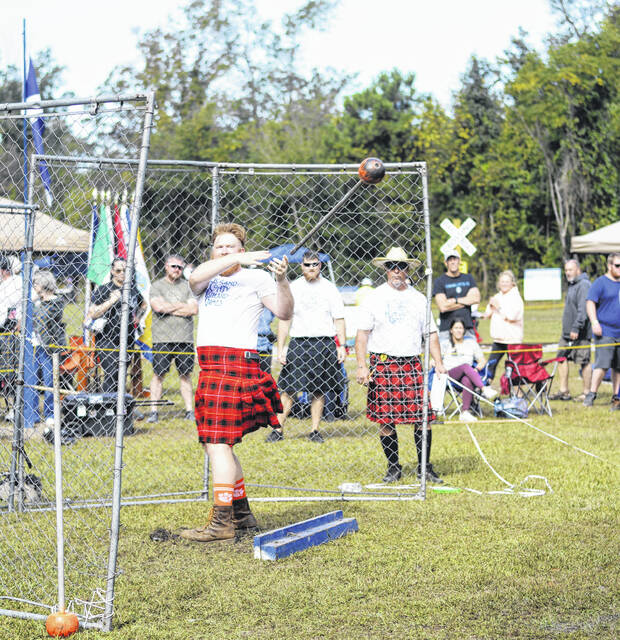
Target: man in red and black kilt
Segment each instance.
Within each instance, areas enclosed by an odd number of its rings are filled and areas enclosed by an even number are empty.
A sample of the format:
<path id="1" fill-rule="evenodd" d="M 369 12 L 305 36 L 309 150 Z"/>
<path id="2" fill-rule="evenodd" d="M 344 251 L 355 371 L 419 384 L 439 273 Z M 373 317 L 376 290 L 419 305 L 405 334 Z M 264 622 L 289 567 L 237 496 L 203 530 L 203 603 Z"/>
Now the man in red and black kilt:
<path id="1" fill-rule="evenodd" d="M 246 230 L 238 224 L 229 223 L 216 226 L 213 236 L 212 259 L 198 266 L 190 276 L 190 287 L 198 299 L 198 325 L 196 342 L 200 373 L 195 398 L 195 413 L 199 440 L 204 446 L 212 464 L 214 503 L 211 517 L 205 526 L 180 531 L 181 538 L 202 542 L 235 539 L 235 533 L 256 530 L 257 522 L 250 510 L 246 494 L 242 467 L 232 448 L 245 435 L 261 427 L 278 426 L 277 414 L 283 409 L 274 378 L 260 369 L 257 342 L 259 317 L 265 307 L 281 320 L 290 320 L 293 310 L 293 300 L 286 275 L 288 262 L 286 257 L 269 262 L 268 267 L 275 279 L 262 269 L 246 269 L 241 267 L 260 265 L 271 257 L 268 251 L 245 252 Z"/>
<path id="2" fill-rule="evenodd" d="M 357 382 L 368 386 L 367 417 L 380 425 L 380 440 L 389 465 L 383 482 L 397 482 L 403 474 L 399 458 L 396 425 L 400 423 L 413 424 L 418 461 L 418 479 L 422 473 L 423 397 L 424 382 L 423 367 L 420 357 L 426 326 L 427 298 L 407 283 L 409 267 L 420 264 L 418 260 L 408 257 L 401 247 L 393 247 L 385 257 L 374 258 L 373 264 L 385 268 L 388 281 L 367 295 L 361 308 L 356 339 Z M 438 373 L 447 373 L 442 362 L 436 324 L 431 315 L 429 348 Z M 442 482 L 430 463 L 431 435 L 430 425 L 434 417 L 429 404 L 426 456 L 426 478 L 432 482 Z M 369 366 L 365 360 L 369 352 Z"/>

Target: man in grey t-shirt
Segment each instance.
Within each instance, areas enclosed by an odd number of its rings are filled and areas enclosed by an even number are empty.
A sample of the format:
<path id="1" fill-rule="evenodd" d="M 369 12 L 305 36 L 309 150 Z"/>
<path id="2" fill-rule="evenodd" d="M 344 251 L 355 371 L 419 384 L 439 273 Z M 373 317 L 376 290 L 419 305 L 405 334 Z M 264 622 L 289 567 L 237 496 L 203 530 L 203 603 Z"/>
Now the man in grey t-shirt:
<path id="1" fill-rule="evenodd" d="M 153 375 L 150 387 L 150 397 L 152 401 L 151 413 L 147 421 L 153 423 L 158 422 L 157 403 L 161 398 L 163 381 L 174 359 L 180 382 L 180 391 L 185 407 L 185 419 L 194 420 L 191 378 L 194 362 L 193 317 L 198 311 L 197 302 L 190 289 L 187 281 L 182 277 L 185 261 L 179 256 L 175 254 L 167 257 L 164 268 L 166 276 L 151 285 L 150 302 L 153 313 L 152 322 L 153 352 Z"/>

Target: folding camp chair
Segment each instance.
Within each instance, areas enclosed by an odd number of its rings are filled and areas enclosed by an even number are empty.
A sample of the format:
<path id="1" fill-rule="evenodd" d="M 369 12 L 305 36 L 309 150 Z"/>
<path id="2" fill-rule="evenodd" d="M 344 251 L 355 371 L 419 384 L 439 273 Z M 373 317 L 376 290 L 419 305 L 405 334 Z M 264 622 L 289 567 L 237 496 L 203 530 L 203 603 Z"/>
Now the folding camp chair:
<path id="1" fill-rule="evenodd" d="M 436 414 L 444 416 L 446 419 L 450 419 L 462 412 L 462 389 L 458 383 L 454 383 L 446 377 L 445 382 L 445 387 L 440 383 L 437 375 L 433 369 L 430 374 L 431 392 L 430 398 L 432 407 Z M 478 398 L 474 396 L 470 408 L 470 412 L 477 417 L 482 417 L 482 412 Z"/>
<path id="2" fill-rule="evenodd" d="M 500 379 L 502 393 L 525 398 L 528 403 L 528 411 L 533 409 L 540 414 L 545 413 L 552 417 L 552 412 L 549 402 L 549 393 L 558 364 L 567 358 L 558 357 L 542 361 L 542 344 L 519 344 L 517 345 L 509 345 L 505 366 L 505 372 Z M 553 362 L 551 373 L 545 368 Z"/>

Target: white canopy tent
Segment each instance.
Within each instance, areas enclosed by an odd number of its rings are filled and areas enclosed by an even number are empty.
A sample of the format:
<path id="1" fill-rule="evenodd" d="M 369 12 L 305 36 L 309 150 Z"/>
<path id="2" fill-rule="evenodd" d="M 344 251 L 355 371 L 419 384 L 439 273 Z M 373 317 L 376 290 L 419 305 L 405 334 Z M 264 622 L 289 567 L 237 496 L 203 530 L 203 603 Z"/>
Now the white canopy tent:
<path id="1" fill-rule="evenodd" d="M 571 252 L 576 253 L 601 253 L 606 254 L 620 251 L 620 221 L 580 236 L 575 236 L 571 238 Z"/>
<path id="2" fill-rule="evenodd" d="M 33 249 L 35 253 L 43 253 L 88 252 L 90 235 L 88 231 L 81 230 L 55 219 L 48 215 L 37 211 L 35 219 L 35 232 Z M 5 198 L 0 197 L 0 251 L 11 252 L 20 252 L 24 247 L 25 240 L 24 233 L 24 216 L 13 213 L 5 213 L 6 209 L 21 203 Z"/>

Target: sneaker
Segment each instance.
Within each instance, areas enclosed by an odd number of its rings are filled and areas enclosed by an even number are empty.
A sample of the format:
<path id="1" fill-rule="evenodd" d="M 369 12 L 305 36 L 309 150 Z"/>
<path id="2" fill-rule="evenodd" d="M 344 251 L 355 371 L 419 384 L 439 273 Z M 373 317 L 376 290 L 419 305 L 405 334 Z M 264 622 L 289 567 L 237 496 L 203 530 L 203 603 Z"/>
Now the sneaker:
<path id="1" fill-rule="evenodd" d="M 466 410 L 460 413 L 459 420 L 461 422 L 474 422 L 478 421 L 478 418 L 471 413 L 470 411 Z"/>
<path id="2" fill-rule="evenodd" d="M 150 413 L 146 421 L 148 422 L 146 423 L 157 423 L 159 419 L 158 417 L 158 413 L 155 411 Z"/>
<path id="3" fill-rule="evenodd" d="M 431 483 L 439 484 L 443 484 L 443 481 L 434 470 L 431 464 L 427 464 L 426 471 L 426 480 Z M 418 479 L 421 479 L 421 473 L 420 466 L 418 466 L 417 475 Z"/>
<path id="4" fill-rule="evenodd" d="M 396 482 L 401 479 L 402 475 L 402 467 L 399 463 L 395 465 L 388 465 L 387 472 L 383 479 L 383 483 L 391 483 Z"/>
<path id="5" fill-rule="evenodd" d="M 498 394 L 498 391 L 487 385 L 482 388 L 482 393 L 483 397 L 489 400 L 493 400 Z"/>
<path id="6" fill-rule="evenodd" d="M 595 392 L 588 392 L 585 397 L 583 404 L 586 407 L 592 407 L 595 399 L 596 399 L 597 395 Z"/>
<path id="7" fill-rule="evenodd" d="M 559 391 L 549 396 L 549 400 L 554 400 L 569 401 L 571 400 L 571 396 L 569 392 L 567 391 Z"/>
<path id="8" fill-rule="evenodd" d="M 271 433 L 265 438 L 265 441 L 270 443 L 282 441 L 284 439 L 283 432 L 275 429 L 272 429 Z"/>
<path id="9" fill-rule="evenodd" d="M 612 411 L 616 411 L 620 410 L 620 396 L 616 395 L 613 395 L 611 401 L 611 405 L 610 410 Z"/>
<path id="10" fill-rule="evenodd" d="M 195 420 L 195 416 L 193 410 L 189 410 L 185 412 L 184 416 L 184 420 L 193 421 Z"/>
<path id="11" fill-rule="evenodd" d="M 324 439 L 320 432 L 315 430 L 315 431 L 310 432 L 308 436 L 309 440 L 316 443 L 323 443 Z"/>

